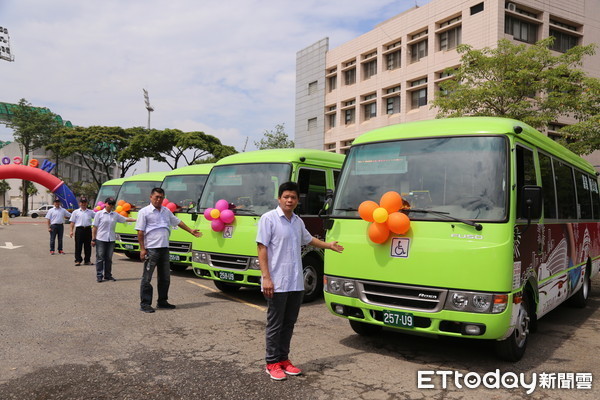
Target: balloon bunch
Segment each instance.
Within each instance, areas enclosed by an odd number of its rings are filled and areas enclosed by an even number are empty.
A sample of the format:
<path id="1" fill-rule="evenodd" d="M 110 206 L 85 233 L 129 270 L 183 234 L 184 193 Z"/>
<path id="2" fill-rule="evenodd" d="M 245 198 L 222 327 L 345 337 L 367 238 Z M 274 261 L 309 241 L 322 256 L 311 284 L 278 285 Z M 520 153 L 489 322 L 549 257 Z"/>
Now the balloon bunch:
<path id="1" fill-rule="evenodd" d="M 162 206 L 166 207 L 168 209 L 172 212 L 175 212 L 178 207 L 179 206 L 175 203 L 171 202 L 166 198 L 165 198 L 162 203 Z"/>
<path id="2" fill-rule="evenodd" d="M 123 200 L 119 200 L 115 209 L 116 212 L 126 217 L 130 216 L 129 215 L 129 212 L 131 208 L 131 204 L 126 202 Z"/>
<path id="3" fill-rule="evenodd" d="M 403 202 L 401 196 L 396 192 L 391 191 L 384 194 L 381 198 L 379 204 L 372 201 L 365 201 L 361 203 L 358 209 L 359 214 L 362 219 L 369 222 L 373 222 L 368 229 L 368 235 L 371 241 L 380 244 L 384 243 L 389 237 L 390 231 L 399 234 L 404 234 L 410 229 L 410 220 L 407 215 L 399 211 L 402 207 Z"/>
<path id="4" fill-rule="evenodd" d="M 235 215 L 233 211 L 229 209 L 229 203 L 223 199 L 219 199 L 216 203 L 214 208 L 209 208 L 205 210 L 204 215 L 207 220 L 211 221 L 211 227 L 213 231 L 217 232 L 221 232 L 225 228 L 225 224 L 228 224 L 233 222 L 235 218 Z"/>

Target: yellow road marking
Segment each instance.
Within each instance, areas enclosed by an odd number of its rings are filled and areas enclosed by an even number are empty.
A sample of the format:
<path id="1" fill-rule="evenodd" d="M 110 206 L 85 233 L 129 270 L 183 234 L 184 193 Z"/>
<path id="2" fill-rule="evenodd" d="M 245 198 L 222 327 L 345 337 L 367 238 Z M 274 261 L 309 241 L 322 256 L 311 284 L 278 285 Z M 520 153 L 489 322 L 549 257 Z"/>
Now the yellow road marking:
<path id="1" fill-rule="evenodd" d="M 266 308 L 248 302 L 232 296 L 224 293 L 216 289 L 212 288 L 191 280 L 186 280 L 186 282 L 190 283 L 199 287 L 203 288 L 212 292 L 218 293 L 223 296 L 235 301 L 239 302 L 245 305 L 250 307 L 255 308 L 261 311 L 266 312 Z"/>

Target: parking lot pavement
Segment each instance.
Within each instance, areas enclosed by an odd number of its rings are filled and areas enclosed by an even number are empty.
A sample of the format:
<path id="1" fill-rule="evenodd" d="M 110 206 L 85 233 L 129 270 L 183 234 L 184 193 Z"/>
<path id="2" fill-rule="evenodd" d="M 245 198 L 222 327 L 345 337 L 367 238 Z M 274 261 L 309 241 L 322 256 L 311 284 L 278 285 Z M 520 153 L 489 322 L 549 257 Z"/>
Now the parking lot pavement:
<path id="1" fill-rule="evenodd" d="M 65 236 L 65 256 L 48 256 L 48 233 L 42 220 L 22 222 L 0 227 L 0 246 L 9 241 L 13 248 L 0 248 L 0 399 L 266 399 L 405 399 L 442 398 L 479 399 L 483 397 L 502 399 L 527 397 L 533 399 L 599 398 L 598 382 L 594 382 L 591 390 L 537 388 L 528 396 L 524 387 L 512 389 L 471 389 L 451 379 L 457 373 L 483 375 L 490 372 L 522 374 L 529 383 L 534 373 L 571 374 L 585 372 L 600 380 L 600 368 L 596 360 L 600 345 L 600 281 L 594 280 L 589 306 L 583 310 L 561 307 L 540 321 L 539 332 L 532 337 L 525 359 L 513 364 L 501 363 L 493 357 L 490 344 L 485 342 L 434 338 L 403 334 L 389 330 L 368 339 L 354 334 L 345 320 L 331 316 L 322 300 L 303 306 L 292 343 L 292 359 L 305 373 L 282 382 L 272 382 L 264 371 L 264 337 L 265 303 L 257 290 L 242 290 L 233 296 L 217 292 L 211 281 L 196 279 L 190 271 L 172 274 L 169 301 L 177 305 L 177 310 L 158 310 L 153 315 L 139 312 L 139 282 L 142 264 L 117 254 L 113 257 L 115 282 L 95 283 L 94 266 L 73 266 L 73 240 Z M 431 389 L 418 388 L 418 375 L 432 371 Z M 447 373 L 448 386 L 445 390 L 439 373 Z"/>

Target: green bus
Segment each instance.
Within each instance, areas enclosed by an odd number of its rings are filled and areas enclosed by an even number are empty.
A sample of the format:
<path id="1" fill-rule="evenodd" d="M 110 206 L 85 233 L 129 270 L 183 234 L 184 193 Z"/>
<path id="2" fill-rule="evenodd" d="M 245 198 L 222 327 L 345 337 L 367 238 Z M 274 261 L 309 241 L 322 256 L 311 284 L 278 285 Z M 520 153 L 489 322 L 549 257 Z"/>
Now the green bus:
<path id="1" fill-rule="evenodd" d="M 167 173 L 162 183 L 161 187 L 165 192 L 166 201 L 176 204 L 176 208 L 172 207 L 174 214 L 188 226 L 193 227 L 197 204 L 203 190 L 206 180 L 211 169 L 214 164 L 199 164 L 178 168 Z M 191 266 L 192 246 L 192 241 L 193 237 L 187 232 L 182 229 L 171 229 L 169 240 L 169 245 L 171 264 L 171 269 L 175 271 L 182 271 Z"/>
<path id="2" fill-rule="evenodd" d="M 256 238 L 258 221 L 261 215 L 277 207 L 278 189 L 281 184 L 288 181 L 297 181 L 300 188 L 300 200 L 296 211 L 311 234 L 324 238 L 323 221 L 318 215 L 323 205 L 328 190 L 333 190 L 345 156 L 318 150 L 296 149 L 274 149 L 241 153 L 226 157 L 218 161 L 211 171 L 199 202 L 199 214 L 214 207 L 219 200 L 225 200 L 235 216 L 234 221 L 218 231 L 212 230 L 212 222 L 200 215 L 195 227 L 203 233 L 202 237 L 193 239 L 193 271 L 199 277 L 213 280 L 216 287 L 223 291 L 234 291 L 243 286 L 259 287 L 261 275 L 258 262 Z M 306 246 L 303 250 L 303 260 L 305 291 L 305 301 L 310 301 L 322 295 L 323 250 Z"/>
<path id="3" fill-rule="evenodd" d="M 160 187 L 167 172 L 151 172 L 139 174 L 125 178 L 117 197 L 118 201 L 122 200 L 131 205 L 128 217 L 137 218 L 137 212 L 142 208 L 150 204 L 149 199 L 152 188 L 156 187 Z M 117 223 L 115 231 L 116 233 L 115 252 L 122 252 L 129 258 L 139 260 L 139 246 L 137 238 L 137 232 L 135 229 L 135 222 L 127 222 L 125 223 Z"/>
<path id="4" fill-rule="evenodd" d="M 111 180 L 105 181 L 101 186 L 96 198 L 96 202 L 92 206 L 90 203 L 90 208 L 94 208 L 99 202 L 104 202 L 105 199 L 109 197 L 117 198 L 120 189 L 122 184 L 126 178 L 117 178 Z"/>
<path id="5" fill-rule="evenodd" d="M 362 335 L 375 334 L 384 327 L 425 334 L 492 340 L 499 358 L 516 362 L 523 356 L 530 335 L 536 328 L 538 319 L 568 299 L 575 306 L 584 306 L 590 290 L 590 281 L 600 268 L 600 203 L 597 174 L 592 165 L 526 124 L 510 119 L 487 117 L 464 117 L 393 125 L 365 133 L 356 139 L 348 153 L 334 198 L 329 200 L 327 241 L 338 240 L 345 248 L 344 253 L 327 252 L 325 256 L 325 302 L 334 315 L 348 319 L 353 330 Z M 396 224 L 401 220 L 410 225 Z"/>

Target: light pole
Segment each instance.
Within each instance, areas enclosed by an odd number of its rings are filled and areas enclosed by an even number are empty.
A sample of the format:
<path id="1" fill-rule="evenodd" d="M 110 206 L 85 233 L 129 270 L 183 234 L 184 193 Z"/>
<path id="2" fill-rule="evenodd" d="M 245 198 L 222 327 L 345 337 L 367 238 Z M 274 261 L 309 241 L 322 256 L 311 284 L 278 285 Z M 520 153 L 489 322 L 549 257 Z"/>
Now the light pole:
<path id="1" fill-rule="evenodd" d="M 150 132 L 150 128 L 151 124 L 150 125 L 151 118 L 151 114 L 154 110 L 154 108 L 150 105 L 148 91 L 145 89 L 143 89 L 144 97 L 146 108 L 148 112 L 148 123 L 147 127 Z M 150 157 L 146 157 L 146 172 L 149 172 L 150 164 Z"/>

